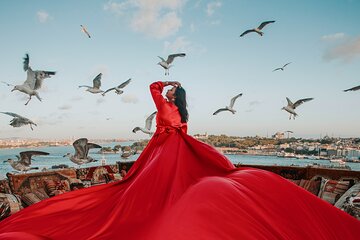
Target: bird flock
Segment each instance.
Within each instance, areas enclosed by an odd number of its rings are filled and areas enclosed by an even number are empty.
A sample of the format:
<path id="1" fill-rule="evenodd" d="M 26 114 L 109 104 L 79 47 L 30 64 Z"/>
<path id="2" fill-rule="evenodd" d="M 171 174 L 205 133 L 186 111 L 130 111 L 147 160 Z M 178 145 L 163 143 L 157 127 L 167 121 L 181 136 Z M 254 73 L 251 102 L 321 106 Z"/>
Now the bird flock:
<path id="1" fill-rule="evenodd" d="M 26 73 L 26 79 L 22 84 L 14 85 L 10 83 L 2 82 L 12 88 L 11 92 L 18 91 L 25 94 L 29 97 L 25 104 L 28 105 L 34 95 L 41 103 L 42 99 L 38 92 L 41 88 L 45 79 L 50 78 L 56 75 L 56 71 L 40 70 L 33 70 L 30 64 L 30 58 L 29 54 L 25 54 L 23 61 L 23 69 Z M 89 149 L 96 148 L 101 148 L 101 146 L 94 143 L 89 143 L 86 138 L 81 138 L 72 143 L 75 150 L 75 155 L 68 153 L 63 157 L 69 157 L 69 160 L 80 166 L 80 165 L 96 161 L 98 161 L 88 156 Z M 93 80 L 92 85 L 80 85 L 79 88 L 86 88 L 86 91 L 92 94 L 100 94 L 104 96 L 112 90 L 118 95 L 124 94 L 124 88 L 130 84 L 132 80 L 131 78 L 116 86 L 103 91 L 101 88 L 102 73 L 99 73 Z M 6 160 L 15 170 L 22 171 L 27 171 L 35 168 L 30 167 L 32 155 L 48 155 L 48 153 L 37 151 L 27 151 L 20 153 L 17 160 L 10 159 Z M 9 124 L 13 127 L 20 127 L 28 124 L 33 131 L 33 127 L 38 125 L 31 120 L 13 112 L 0 112 L 1 113 L 13 117 Z M 290 114 L 289 119 L 294 118 L 299 115 L 294 111 L 299 106 L 306 102 L 313 100 L 315 98 L 306 98 L 300 99 L 293 103 L 287 96 L 286 98 L 288 105 L 281 108 Z M 157 63 L 165 70 L 165 76 L 170 74 L 169 70 L 173 65 L 175 58 L 182 58 L 187 55 L 184 53 L 175 53 L 167 56 L 166 61 L 163 57 L 158 56 L 161 61 Z M 155 111 L 147 117 L 144 127 L 135 127 L 131 132 L 136 133 L 140 131 L 151 136 L 155 133 L 151 129 L 153 120 L 157 112 Z M 263 29 L 268 25 L 276 22 L 273 20 L 262 22 L 258 27 L 246 30 L 239 35 L 243 37 L 251 33 L 256 33 L 260 36 L 264 35 Z M 240 93 L 231 98 L 229 105 L 218 109 L 212 114 L 215 115 L 224 112 L 236 113 L 234 106 L 237 99 L 244 94 Z M 125 159 L 137 152 L 131 149 L 124 148 L 121 157 Z M 82 32 L 91 40 L 91 35 L 84 25 L 80 25 Z M 288 62 L 281 67 L 274 68 L 273 72 L 282 71 L 292 62 Z M 360 90 L 360 85 L 343 90 L 345 92 Z"/>

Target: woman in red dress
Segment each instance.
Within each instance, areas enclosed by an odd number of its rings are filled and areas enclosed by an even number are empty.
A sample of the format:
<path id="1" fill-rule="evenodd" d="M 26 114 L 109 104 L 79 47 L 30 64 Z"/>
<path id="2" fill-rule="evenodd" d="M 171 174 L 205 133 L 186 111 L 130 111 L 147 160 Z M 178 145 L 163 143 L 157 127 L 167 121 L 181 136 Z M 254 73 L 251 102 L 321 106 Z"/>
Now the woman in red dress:
<path id="1" fill-rule="evenodd" d="M 48 199 L 27 208 L 0 222 L 0 239 L 111 239 L 144 240 L 235 239 L 360 239 L 360 225 L 359 221 L 292 183 L 273 173 L 253 168 L 235 168 L 227 158 L 210 146 L 196 140 L 187 134 L 187 121 L 188 115 L 186 109 L 185 92 L 178 82 L 156 82 L 150 85 L 151 93 L 158 111 L 157 116 L 157 130 L 147 146 L 122 181 L 74 191 Z M 163 88 L 168 85 L 174 86 L 166 94 L 167 100 L 162 97 Z"/>

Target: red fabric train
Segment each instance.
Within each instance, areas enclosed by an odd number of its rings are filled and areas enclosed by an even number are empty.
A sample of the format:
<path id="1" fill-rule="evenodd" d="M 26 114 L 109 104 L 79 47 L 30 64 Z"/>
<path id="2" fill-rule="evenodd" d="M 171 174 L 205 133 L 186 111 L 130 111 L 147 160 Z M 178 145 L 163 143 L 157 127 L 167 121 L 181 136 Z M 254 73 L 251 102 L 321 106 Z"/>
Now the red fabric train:
<path id="1" fill-rule="evenodd" d="M 235 239 L 360 239 L 360 223 L 354 218 L 279 176 L 266 171 L 249 168 L 235 168 L 229 160 L 211 147 L 198 141 L 186 134 L 187 125 L 182 123 L 176 106 L 164 99 L 161 94 L 164 86 L 160 81 L 150 85 L 151 92 L 158 110 L 157 119 L 157 130 L 148 144 L 123 181 L 75 191 L 54 197 L 31 206 L 0 222 L 0 239 L 140 239 L 144 240 Z"/>

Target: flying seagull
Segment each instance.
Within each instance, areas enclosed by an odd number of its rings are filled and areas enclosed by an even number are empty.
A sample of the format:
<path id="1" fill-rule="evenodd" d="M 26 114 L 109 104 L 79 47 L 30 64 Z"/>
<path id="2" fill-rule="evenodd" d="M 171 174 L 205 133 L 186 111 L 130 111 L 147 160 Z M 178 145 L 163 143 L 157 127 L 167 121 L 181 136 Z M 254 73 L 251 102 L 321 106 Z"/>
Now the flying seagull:
<path id="1" fill-rule="evenodd" d="M 355 91 L 360 90 L 360 85 L 355 87 L 353 87 L 342 91 L 346 92 L 351 91 Z"/>
<path id="2" fill-rule="evenodd" d="M 98 161 L 92 158 L 93 157 L 88 156 L 89 149 L 96 148 L 102 148 L 101 146 L 93 143 L 89 143 L 87 138 L 80 138 L 73 142 L 73 146 L 75 150 L 75 154 L 73 155 L 69 153 L 68 153 L 62 157 L 69 157 L 70 160 L 74 163 L 80 166 L 80 165 L 88 163 Z"/>
<path id="3" fill-rule="evenodd" d="M 237 98 L 243 95 L 241 94 L 243 93 L 241 93 L 237 95 L 232 98 L 230 102 L 230 105 L 225 107 L 226 108 L 221 108 L 215 111 L 213 114 L 214 115 L 218 114 L 220 112 L 225 111 L 229 111 L 233 113 L 234 115 L 236 111 L 237 110 L 233 109 L 233 107 Z"/>
<path id="4" fill-rule="evenodd" d="M 152 124 L 152 122 L 154 118 L 157 113 L 157 111 L 153 112 L 149 117 L 148 116 L 145 122 L 145 128 L 140 127 L 136 127 L 131 131 L 135 133 L 138 131 L 141 131 L 146 134 L 149 134 L 149 136 L 152 136 L 153 132 L 150 131 Z"/>
<path id="5" fill-rule="evenodd" d="M 297 115 L 297 112 L 296 114 L 295 110 L 297 107 L 305 102 L 307 102 L 312 100 L 315 98 L 306 98 L 298 100 L 294 103 L 292 103 L 290 99 L 287 97 L 286 97 L 288 104 L 287 106 L 282 108 L 282 110 L 284 110 L 291 114 L 289 118 L 290 120 L 292 115 L 294 120 Z"/>
<path id="6" fill-rule="evenodd" d="M 80 25 L 81 27 L 82 32 L 86 34 L 88 37 L 88 38 L 92 38 L 91 37 L 89 33 L 86 28 L 82 25 Z"/>
<path id="7" fill-rule="evenodd" d="M 1 82 L 5 84 L 8 86 L 15 86 L 4 81 Z"/>
<path id="8" fill-rule="evenodd" d="M 133 155 L 135 155 L 137 152 L 136 148 L 134 151 L 130 146 L 123 146 L 125 147 L 121 147 L 122 151 L 121 158 L 126 159 Z"/>
<path id="9" fill-rule="evenodd" d="M 280 67 L 273 70 L 273 72 L 276 71 L 280 70 L 284 71 L 284 68 L 292 62 L 289 62 L 284 65 L 282 66 L 284 67 Z"/>
<path id="10" fill-rule="evenodd" d="M 84 87 L 88 88 L 85 90 L 87 91 L 94 94 L 100 93 L 104 92 L 104 91 L 100 89 L 101 85 L 101 81 L 102 73 L 99 73 L 93 80 L 93 85 L 92 87 L 87 85 L 83 85 L 79 86 L 79 88 Z"/>
<path id="11" fill-rule="evenodd" d="M 262 22 L 257 28 L 247 30 L 243 32 L 240 36 L 241 37 L 242 37 L 247 34 L 251 32 L 255 32 L 259 34 L 261 37 L 264 33 L 261 30 L 268 24 L 276 22 L 274 21 L 264 21 L 266 22 Z"/>
<path id="12" fill-rule="evenodd" d="M 120 95 L 121 94 L 123 93 L 123 89 L 122 91 L 121 89 L 128 85 L 131 81 L 131 78 L 128 79 L 128 80 L 117 86 L 109 89 L 102 93 L 102 94 L 104 97 L 106 93 L 110 91 L 115 90 L 116 94 Z"/>
<path id="13" fill-rule="evenodd" d="M 7 159 L 9 160 L 5 160 L 4 163 L 7 162 L 11 165 L 11 167 L 18 171 L 23 172 L 27 172 L 27 171 L 35 169 L 40 169 L 37 167 L 31 167 L 27 166 L 21 162 L 20 161 L 16 161 L 12 159 Z"/>
<path id="14" fill-rule="evenodd" d="M 174 54 L 168 55 L 167 61 L 163 58 L 159 56 L 158 56 L 161 60 L 161 62 L 157 63 L 165 69 L 165 75 L 169 75 L 169 68 L 173 66 L 174 65 L 170 65 L 174 60 L 175 57 L 184 57 L 187 55 L 184 53 L 176 53 L 178 54 Z"/>
<path id="15" fill-rule="evenodd" d="M 49 71 L 39 70 L 33 71 L 29 65 L 29 55 L 27 54 L 26 53 L 23 64 L 23 68 L 27 73 L 27 78 L 23 84 L 21 85 L 15 85 L 13 89 L 11 90 L 13 91 L 17 90 L 26 94 L 29 95 L 29 100 L 24 104 L 27 105 L 33 96 L 36 96 L 41 102 L 41 98 L 36 90 L 40 89 L 42 85 L 44 79 L 49 78 L 57 73 L 53 71 Z"/>
<path id="16" fill-rule="evenodd" d="M 21 127 L 21 126 L 29 124 L 32 131 L 33 129 L 32 125 L 38 126 L 34 122 L 27 118 L 21 116 L 17 114 L 10 112 L 0 112 L 1 113 L 6 114 L 10 116 L 15 117 L 10 121 L 10 125 L 14 127 Z"/>
<path id="17" fill-rule="evenodd" d="M 19 162 L 26 166 L 30 166 L 31 164 L 32 156 L 41 155 L 49 155 L 49 153 L 48 152 L 38 151 L 22 151 L 24 152 L 20 152 L 20 156 L 18 155 L 16 155 L 17 158 Z"/>

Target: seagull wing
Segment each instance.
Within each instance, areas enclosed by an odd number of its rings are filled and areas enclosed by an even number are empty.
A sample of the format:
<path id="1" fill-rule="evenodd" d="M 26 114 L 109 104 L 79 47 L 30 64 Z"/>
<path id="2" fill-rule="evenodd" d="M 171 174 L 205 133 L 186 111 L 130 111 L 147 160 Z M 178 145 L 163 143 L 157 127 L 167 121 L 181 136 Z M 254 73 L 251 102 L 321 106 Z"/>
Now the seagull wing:
<path id="1" fill-rule="evenodd" d="M 119 85 L 118 84 L 118 88 L 123 88 L 128 85 L 131 81 L 131 78 L 128 79 L 128 80 Z"/>
<path id="2" fill-rule="evenodd" d="M 146 120 L 145 124 L 145 128 L 149 130 L 151 129 L 153 119 L 157 113 L 157 111 L 153 112 Z"/>
<path id="3" fill-rule="evenodd" d="M 86 144 L 88 143 L 88 139 L 86 138 L 79 138 L 81 139 L 77 139 L 73 144 L 74 149 L 75 147 L 75 152 L 74 157 L 80 159 L 84 159 L 86 156 Z"/>
<path id="4" fill-rule="evenodd" d="M 85 85 L 80 85 L 79 88 L 85 87 L 89 88 L 93 88 L 91 86 Z"/>
<path id="5" fill-rule="evenodd" d="M 115 88 L 115 87 L 108 89 L 101 95 L 104 95 L 108 92 L 116 89 Z"/>
<path id="6" fill-rule="evenodd" d="M 358 86 L 344 90 L 343 89 L 344 92 L 351 91 L 356 91 L 360 89 L 360 85 Z"/>
<path id="7" fill-rule="evenodd" d="M 17 114 L 10 112 L 0 112 L 1 113 L 6 114 L 13 117 L 23 119 L 27 119 Z"/>
<path id="8" fill-rule="evenodd" d="M 165 62 L 165 59 L 159 56 L 158 56 L 161 60 L 161 61 Z"/>
<path id="9" fill-rule="evenodd" d="M 286 63 L 282 68 L 284 68 L 288 65 L 292 63 L 290 62 Z"/>
<path id="10" fill-rule="evenodd" d="M 142 129 L 140 127 L 136 127 L 131 131 L 134 133 L 135 133 L 140 130 Z"/>
<path id="11" fill-rule="evenodd" d="M 87 143 L 86 146 L 86 155 L 84 156 L 87 156 L 89 151 L 89 149 L 96 148 L 103 148 L 99 145 L 94 143 Z"/>
<path id="12" fill-rule="evenodd" d="M 239 36 L 242 37 L 247 34 L 251 32 L 252 32 L 256 31 L 254 29 L 250 29 L 245 31 Z"/>
<path id="13" fill-rule="evenodd" d="M 306 99 L 301 99 L 296 101 L 293 106 L 294 109 L 305 102 L 313 100 L 315 98 L 304 98 Z"/>
<path id="14" fill-rule="evenodd" d="M 178 54 L 173 54 L 169 55 L 166 61 L 168 64 L 171 64 L 173 61 L 175 57 L 184 57 L 187 55 L 184 53 L 176 53 Z"/>
<path id="15" fill-rule="evenodd" d="M 273 70 L 273 72 L 278 70 L 282 70 L 282 68 L 277 68 Z"/>
<path id="16" fill-rule="evenodd" d="M 220 112 L 229 110 L 226 108 L 221 108 L 217 110 L 212 114 L 214 115 L 216 115 Z"/>
<path id="17" fill-rule="evenodd" d="M 242 94 L 241 92 L 240 94 L 239 94 L 235 96 L 231 99 L 229 107 L 232 108 L 233 108 L 234 105 L 237 98 L 243 95 Z"/>
<path id="18" fill-rule="evenodd" d="M 40 88 L 41 88 L 42 84 L 44 79 L 49 78 L 53 75 L 54 75 L 57 73 L 53 71 L 35 71 L 35 81 L 34 90 L 36 90 Z"/>
<path id="19" fill-rule="evenodd" d="M 27 74 L 27 78 L 24 82 L 23 85 L 28 87 L 32 89 L 36 88 L 35 87 L 36 79 L 36 73 L 30 68 L 32 67 L 28 67 Z"/>
<path id="20" fill-rule="evenodd" d="M 29 54 L 25 54 L 25 57 L 22 59 L 24 59 L 23 63 L 23 67 L 24 71 L 27 71 L 29 67 Z"/>
<path id="21" fill-rule="evenodd" d="M 5 84 L 8 86 L 13 86 L 13 85 L 8 83 L 4 81 L 1 82 Z"/>
<path id="22" fill-rule="evenodd" d="M 294 104 L 292 102 L 288 97 L 286 97 L 287 103 L 288 101 L 288 106 L 294 107 L 293 106 Z"/>
<path id="23" fill-rule="evenodd" d="M 259 26 L 258 29 L 260 30 L 268 24 L 276 22 L 274 21 L 264 21 L 266 22 L 262 22 Z"/>
<path id="24" fill-rule="evenodd" d="M 88 38 L 92 38 L 91 37 L 89 33 L 86 28 L 82 25 L 80 25 L 82 30 L 88 37 Z"/>
<path id="25" fill-rule="evenodd" d="M 99 73 L 93 80 L 93 87 L 99 89 L 101 86 L 101 81 L 102 73 Z"/>
<path id="26" fill-rule="evenodd" d="M 33 155 L 49 155 L 49 153 L 41 151 L 22 151 L 24 152 L 20 152 L 20 159 L 21 163 L 23 163 L 25 165 L 29 166 L 31 163 L 31 159 Z"/>

